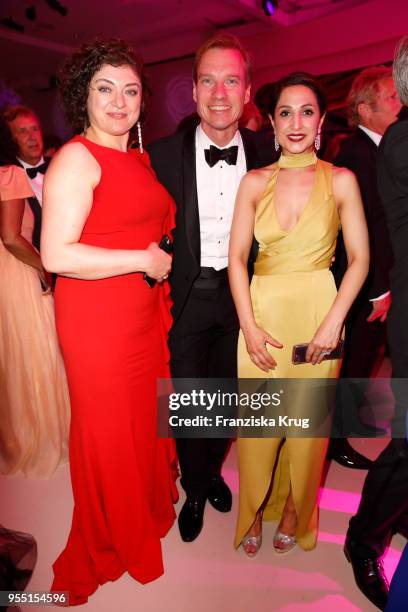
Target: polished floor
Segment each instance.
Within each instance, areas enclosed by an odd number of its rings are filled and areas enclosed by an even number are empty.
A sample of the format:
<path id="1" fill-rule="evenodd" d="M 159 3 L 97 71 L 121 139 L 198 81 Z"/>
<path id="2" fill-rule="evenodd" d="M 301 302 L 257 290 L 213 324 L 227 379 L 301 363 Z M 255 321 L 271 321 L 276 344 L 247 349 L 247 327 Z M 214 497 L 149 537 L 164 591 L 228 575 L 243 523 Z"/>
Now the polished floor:
<path id="1" fill-rule="evenodd" d="M 232 543 L 237 506 L 238 476 L 236 466 L 235 444 L 233 445 L 224 467 L 224 476 L 234 492 L 234 504 L 231 514 L 220 514 L 207 504 L 203 532 L 194 543 L 182 543 L 176 524 L 163 543 L 165 574 L 155 582 L 144 586 L 135 582 L 127 575 L 100 588 L 81 609 L 91 612 L 290 612 L 368 612 L 375 609 L 360 593 L 354 585 L 351 569 L 341 551 L 348 520 L 357 507 L 365 472 L 346 469 L 336 464 L 330 465 L 320 499 L 320 531 L 318 547 L 314 551 L 306 553 L 296 548 L 284 557 L 274 553 L 271 543 L 275 527 L 271 522 L 264 525 L 264 544 L 258 556 L 249 560 L 241 550 L 233 551 Z M 0 523 L 9 528 L 32 533 L 38 542 L 38 563 L 27 591 L 43 591 L 49 588 L 52 578 L 51 565 L 65 543 L 69 527 L 73 501 L 70 489 L 68 466 L 64 466 L 49 481 L 29 481 L 20 477 L 0 478 L 1 507 Z M 395 536 L 385 558 L 386 573 L 391 578 L 405 541 L 401 536 Z M 354 446 L 374 458 L 385 444 L 386 440 L 357 440 Z M 22 610 L 51 609 L 39 607 L 23 607 Z M 185 497 L 181 496 L 179 508 Z"/>

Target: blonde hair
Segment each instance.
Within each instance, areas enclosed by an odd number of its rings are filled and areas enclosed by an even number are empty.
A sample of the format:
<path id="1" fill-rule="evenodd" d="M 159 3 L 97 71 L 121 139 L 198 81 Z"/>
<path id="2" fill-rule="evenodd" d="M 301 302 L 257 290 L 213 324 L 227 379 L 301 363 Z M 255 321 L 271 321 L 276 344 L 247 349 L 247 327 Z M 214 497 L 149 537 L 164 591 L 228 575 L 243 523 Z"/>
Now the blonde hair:
<path id="1" fill-rule="evenodd" d="M 244 64 L 246 84 L 248 85 L 251 83 L 252 75 L 252 60 L 251 56 L 237 37 L 228 33 L 218 33 L 208 39 L 200 46 L 195 55 L 193 66 L 193 79 L 196 84 L 197 82 L 198 70 L 201 59 L 206 52 L 213 49 L 230 49 L 238 51 L 242 58 Z"/>
<path id="2" fill-rule="evenodd" d="M 347 98 L 349 126 L 356 127 L 361 121 L 361 119 L 358 108 L 361 103 L 365 103 L 370 105 L 375 106 L 379 90 L 379 83 L 391 77 L 392 79 L 392 69 L 384 66 L 378 66 L 376 67 L 370 67 L 363 70 L 357 75 L 352 83 L 350 91 Z"/>

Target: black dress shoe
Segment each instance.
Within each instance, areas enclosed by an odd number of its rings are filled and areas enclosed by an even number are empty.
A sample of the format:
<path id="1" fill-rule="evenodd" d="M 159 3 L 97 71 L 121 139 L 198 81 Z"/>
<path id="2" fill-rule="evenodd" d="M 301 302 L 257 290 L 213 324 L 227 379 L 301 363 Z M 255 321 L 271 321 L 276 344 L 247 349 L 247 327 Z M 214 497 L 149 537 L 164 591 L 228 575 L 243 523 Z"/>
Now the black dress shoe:
<path id="1" fill-rule="evenodd" d="M 344 548 L 344 552 L 347 559 L 351 564 L 353 569 L 356 584 L 362 593 L 377 607 L 381 610 L 384 610 L 387 602 L 389 587 L 387 580 L 385 576 L 381 560 L 377 558 L 361 558 L 352 554 L 352 548 L 346 540 Z"/>
<path id="2" fill-rule="evenodd" d="M 368 470 L 372 465 L 372 461 L 355 450 L 350 444 L 347 439 L 333 438 L 330 441 L 327 456 L 328 459 L 334 460 L 342 466 L 351 468 Z"/>
<path id="3" fill-rule="evenodd" d="M 190 542 L 196 539 L 202 530 L 203 524 L 203 517 L 206 500 L 205 498 L 197 496 L 188 496 L 178 516 L 178 524 L 181 537 L 183 541 Z"/>
<path id="4" fill-rule="evenodd" d="M 216 476 L 211 479 L 210 487 L 208 493 L 208 499 L 211 504 L 214 508 L 220 512 L 230 512 L 232 505 L 232 495 L 230 490 L 224 480 L 221 476 Z"/>

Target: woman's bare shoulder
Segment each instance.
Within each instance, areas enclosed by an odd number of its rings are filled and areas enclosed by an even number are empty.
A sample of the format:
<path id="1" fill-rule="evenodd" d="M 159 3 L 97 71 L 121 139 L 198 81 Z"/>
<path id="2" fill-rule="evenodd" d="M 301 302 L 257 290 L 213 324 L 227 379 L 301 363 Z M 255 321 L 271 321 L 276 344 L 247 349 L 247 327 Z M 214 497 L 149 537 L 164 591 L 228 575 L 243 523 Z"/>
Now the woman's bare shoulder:
<path id="1" fill-rule="evenodd" d="M 354 190 L 358 187 L 358 183 L 355 175 L 352 171 L 347 168 L 343 167 L 339 167 L 333 166 L 333 189 L 335 193 L 337 192 L 343 194 L 347 193 L 350 190 Z"/>
<path id="2" fill-rule="evenodd" d="M 277 163 L 264 167 L 250 170 L 247 174 L 243 177 L 242 182 L 247 188 L 251 188 L 257 191 L 264 190 L 272 175 L 272 173 L 277 169 Z"/>
<path id="3" fill-rule="evenodd" d="M 61 163 L 61 161 L 68 161 L 72 163 L 79 162 L 88 162 L 88 163 L 92 160 L 96 161 L 86 146 L 82 143 L 78 141 L 70 141 L 62 146 L 58 151 L 53 158 L 52 163 L 56 162 Z"/>
<path id="4" fill-rule="evenodd" d="M 99 164 L 95 158 L 90 152 L 85 145 L 77 141 L 70 141 L 60 148 L 52 160 L 46 175 L 46 179 L 54 178 L 56 175 L 59 179 L 62 172 L 67 179 L 71 175 L 75 175 L 80 180 L 86 177 L 93 183 L 98 182 L 100 178 L 101 169 Z"/>
<path id="5" fill-rule="evenodd" d="M 338 181 L 336 182 L 350 184 L 350 182 L 354 182 L 356 179 L 355 175 L 352 171 L 345 167 L 341 167 L 335 166 L 333 164 L 333 180 Z"/>

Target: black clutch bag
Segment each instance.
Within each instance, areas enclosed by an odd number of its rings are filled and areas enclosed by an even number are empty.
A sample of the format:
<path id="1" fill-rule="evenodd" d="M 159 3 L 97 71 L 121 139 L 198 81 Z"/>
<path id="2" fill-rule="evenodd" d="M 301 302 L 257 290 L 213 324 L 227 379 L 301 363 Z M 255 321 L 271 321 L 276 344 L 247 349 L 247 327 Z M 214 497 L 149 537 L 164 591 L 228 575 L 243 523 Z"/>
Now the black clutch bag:
<path id="1" fill-rule="evenodd" d="M 292 353 L 292 364 L 297 365 L 301 364 L 306 363 L 306 354 L 309 343 L 294 345 Z M 322 361 L 327 360 L 339 359 L 343 357 L 344 353 L 344 340 L 339 340 L 338 344 L 333 350 L 328 353 L 324 355 Z"/>

